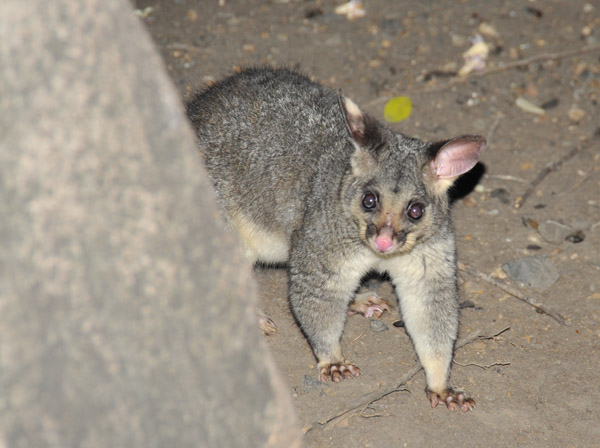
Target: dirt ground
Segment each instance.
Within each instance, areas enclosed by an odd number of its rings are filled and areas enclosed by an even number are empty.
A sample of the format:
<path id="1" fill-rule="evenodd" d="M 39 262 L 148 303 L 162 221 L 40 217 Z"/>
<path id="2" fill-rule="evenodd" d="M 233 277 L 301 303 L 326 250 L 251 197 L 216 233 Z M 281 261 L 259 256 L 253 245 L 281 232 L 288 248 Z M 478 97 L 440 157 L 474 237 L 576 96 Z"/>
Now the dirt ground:
<path id="1" fill-rule="evenodd" d="M 375 333 L 368 318 L 349 317 L 343 340 L 344 354 L 362 368 L 362 376 L 336 384 L 319 384 L 312 352 L 289 313 L 286 270 L 256 268 L 262 305 L 278 324 L 278 333 L 266 339 L 287 381 L 304 430 L 307 447 L 411 447 L 467 445 L 477 447 L 600 447 L 600 3 L 591 0 L 505 1 L 467 0 L 451 1 L 364 0 L 366 16 L 351 21 L 333 11 L 342 2 L 303 0 L 226 1 L 160 0 L 136 0 L 135 5 L 151 33 L 182 96 L 242 65 L 261 63 L 296 67 L 333 87 L 340 88 L 364 109 L 382 121 L 385 102 L 395 96 L 409 96 L 414 104 L 411 117 L 390 127 L 427 140 L 439 140 L 463 133 L 481 133 L 490 141 L 478 169 L 463 182 L 465 190 L 453 205 L 460 262 L 513 286 L 567 318 L 564 325 L 481 278 L 460 270 L 462 310 L 460 340 L 480 335 L 456 351 L 450 383 L 471 393 L 478 405 L 471 413 L 451 412 L 440 406 L 432 410 L 424 395 L 425 382 L 422 370 L 392 392 L 418 364 L 410 341 L 403 328 L 391 325 L 401 318 L 397 311 L 382 316 L 388 330 Z M 546 290 L 529 289 L 504 276 L 502 264 L 530 255 L 548 255 L 560 274 L 559 280 Z M 459 79 L 455 74 L 464 64 L 463 55 L 478 33 L 491 47 L 484 70 Z M 560 222 L 574 230 L 570 237 L 549 243 L 540 232 L 540 225 L 548 220 Z M 517 104 L 518 97 L 543 108 L 534 113 Z M 394 293 L 389 284 L 382 284 L 379 293 L 393 300 Z"/>

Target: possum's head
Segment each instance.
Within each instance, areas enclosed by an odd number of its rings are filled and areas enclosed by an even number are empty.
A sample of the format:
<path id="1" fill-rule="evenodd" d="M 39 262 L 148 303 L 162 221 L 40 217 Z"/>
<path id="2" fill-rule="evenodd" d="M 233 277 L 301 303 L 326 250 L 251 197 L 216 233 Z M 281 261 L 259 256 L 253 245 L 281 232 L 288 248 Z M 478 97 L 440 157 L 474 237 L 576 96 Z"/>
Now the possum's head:
<path id="1" fill-rule="evenodd" d="M 354 150 L 344 183 L 342 200 L 353 221 L 358 225 L 361 240 L 374 251 L 383 256 L 409 252 L 420 241 L 427 239 L 443 229 L 448 229 L 449 219 L 448 190 L 459 176 L 475 166 L 486 144 L 485 138 L 477 135 L 463 135 L 441 143 L 430 144 L 391 132 L 363 113 L 351 100 L 340 96 L 340 103 Z"/>

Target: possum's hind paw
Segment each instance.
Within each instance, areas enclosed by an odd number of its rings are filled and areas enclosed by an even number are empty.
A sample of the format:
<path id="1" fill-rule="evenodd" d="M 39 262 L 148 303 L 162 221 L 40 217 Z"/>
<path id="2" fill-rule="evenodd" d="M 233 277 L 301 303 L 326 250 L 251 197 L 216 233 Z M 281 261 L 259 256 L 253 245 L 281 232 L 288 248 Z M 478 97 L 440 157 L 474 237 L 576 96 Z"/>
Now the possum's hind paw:
<path id="1" fill-rule="evenodd" d="M 357 295 L 351 303 L 348 310 L 348 315 L 360 314 L 368 318 L 372 317 L 379 318 L 386 311 L 390 312 L 391 308 L 388 302 L 372 291 L 368 291 Z"/>
<path id="2" fill-rule="evenodd" d="M 426 389 L 427 397 L 430 401 L 432 408 L 437 406 L 441 402 L 445 404 L 450 411 L 453 411 L 459 408 L 464 412 L 467 412 L 473 409 L 475 405 L 475 401 L 472 399 L 467 397 L 465 393 L 460 391 L 456 391 L 451 388 L 447 388 L 443 393 L 437 393 Z"/>
<path id="3" fill-rule="evenodd" d="M 330 377 L 333 382 L 339 382 L 344 379 L 355 377 L 358 377 L 360 374 L 360 370 L 355 364 L 346 361 L 342 362 L 334 363 L 330 364 L 326 364 L 319 366 L 320 381 L 327 382 Z"/>

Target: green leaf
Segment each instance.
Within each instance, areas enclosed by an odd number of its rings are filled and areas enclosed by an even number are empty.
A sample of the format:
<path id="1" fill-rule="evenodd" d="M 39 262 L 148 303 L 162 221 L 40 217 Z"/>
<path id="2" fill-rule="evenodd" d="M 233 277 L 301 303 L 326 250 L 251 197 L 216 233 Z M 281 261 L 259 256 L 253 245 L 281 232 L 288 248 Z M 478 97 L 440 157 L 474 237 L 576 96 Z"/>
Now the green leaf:
<path id="1" fill-rule="evenodd" d="M 384 118 L 387 122 L 394 123 L 402 121 L 406 119 L 411 115 L 412 109 L 412 100 L 408 97 L 403 96 L 399 96 L 391 99 L 387 102 L 384 108 Z"/>

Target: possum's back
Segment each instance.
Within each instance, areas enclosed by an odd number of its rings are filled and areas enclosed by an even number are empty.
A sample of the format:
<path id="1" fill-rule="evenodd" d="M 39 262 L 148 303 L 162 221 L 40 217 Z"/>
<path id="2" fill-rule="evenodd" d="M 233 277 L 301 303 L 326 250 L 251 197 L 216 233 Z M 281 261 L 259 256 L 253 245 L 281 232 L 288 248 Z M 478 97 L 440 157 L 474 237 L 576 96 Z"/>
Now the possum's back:
<path id="1" fill-rule="evenodd" d="M 245 70 L 213 85 L 196 96 L 187 104 L 187 113 L 197 134 L 199 145 L 225 211 L 242 209 L 254 222 L 295 227 L 304 210 L 304 202 L 310 188 L 310 182 L 324 152 L 342 151 L 347 142 L 345 123 L 339 109 L 337 93 L 311 81 L 306 77 L 285 69 L 254 68 Z"/>

